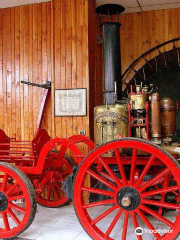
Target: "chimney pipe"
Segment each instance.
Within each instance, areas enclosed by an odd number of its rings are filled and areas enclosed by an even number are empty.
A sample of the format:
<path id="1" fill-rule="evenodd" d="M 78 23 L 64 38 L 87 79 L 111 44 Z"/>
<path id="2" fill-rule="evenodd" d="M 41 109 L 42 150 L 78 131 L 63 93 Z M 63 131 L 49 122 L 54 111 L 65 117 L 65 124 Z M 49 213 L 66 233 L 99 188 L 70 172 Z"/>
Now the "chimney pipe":
<path id="1" fill-rule="evenodd" d="M 124 12 L 125 8 L 120 5 L 116 4 L 106 4 L 100 6 L 96 8 L 96 13 L 98 13 L 101 17 L 101 21 L 102 21 L 101 25 L 103 34 L 103 48 L 104 70 L 104 88 L 105 104 L 109 105 L 114 104 L 115 101 L 122 100 L 122 80 L 121 65 L 120 42 L 120 28 L 121 24 L 119 22 L 119 14 L 123 12 Z M 113 21 L 116 16 L 117 20 Z"/>

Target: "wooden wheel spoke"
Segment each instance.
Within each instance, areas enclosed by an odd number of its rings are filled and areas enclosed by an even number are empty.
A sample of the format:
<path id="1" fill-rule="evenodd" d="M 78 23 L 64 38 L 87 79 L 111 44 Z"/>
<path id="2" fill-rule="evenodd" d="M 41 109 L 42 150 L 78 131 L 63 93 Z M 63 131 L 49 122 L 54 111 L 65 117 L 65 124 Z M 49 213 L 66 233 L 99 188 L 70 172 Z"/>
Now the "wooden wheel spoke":
<path id="1" fill-rule="evenodd" d="M 56 188 L 62 191 L 63 191 L 62 188 L 62 184 L 60 182 L 59 185 L 57 181 L 56 183 L 55 181 L 54 186 L 56 186 Z"/>
<path id="2" fill-rule="evenodd" d="M 44 192 L 46 189 L 48 185 L 45 185 L 41 187 L 40 192 L 39 190 L 36 194 L 38 195 L 36 196 L 41 196 Z"/>
<path id="3" fill-rule="evenodd" d="M 62 186 L 60 186 L 57 184 L 55 184 L 56 188 L 57 189 L 61 192 L 59 192 L 60 196 L 60 200 L 62 197 L 66 197 L 66 193 L 62 190 Z"/>
<path id="4" fill-rule="evenodd" d="M 55 187 L 56 186 L 52 186 L 52 189 L 57 200 L 60 200 L 60 197 Z"/>
<path id="5" fill-rule="evenodd" d="M 141 209 L 154 217 L 165 224 L 171 227 L 173 227 L 173 223 L 159 214 L 147 207 L 143 205 L 141 205 L 140 208 Z"/>
<path id="6" fill-rule="evenodd" d="M 42 187 L 45 185 L 49 182 L 49 177 L 44 177 L 40 183 L 39 186 Z"/>
<path id="7" fill-rule="evenodd" d="M 137 149 L 133 149 L 132 161 L 131 165 L 130 178 L 130 185 L 133 186 L 134 184 L 134 178 L 136 165 L 137 153 Z"/>
<path id="8" fill-rule="evenodd" d="M 153 186 L 154 183 L 164 176 L 169 173 L 170 170 L 167 168 L 166 167 L 163 171 L 158 174 L 152 179 L 147 182 L 143 187 L 139 188 L 140 193 L 141 192 L 143 191 L 148 187 Z"/>
<path id="9" fill-rule="evenodd" d="M 177 221 L 180 216 L 180 205 L 178 196 L 176 197 L 173 193 L 179 193 L 178 179 L 179 169 L 175 164 L 173 158 L 159 147 L 152 143 L 142 139 L 128 138 L 124 138 L 109 142 L 98 147 L 91 153 L 85 157 L 79 168 L 74 180 L 74 206 L 80 222 L 92 239 L 102 239 L 106 240 L 118 238 L 124 240 L 131 238 L 139 240 L 143 240 L 147 236 L 141 235 L 141 228 L 145 228 L 147 234 L 152 233 L 150 237 L 159 240 L 169 237 L 168 231 L 161 231 L 157 230 L 157 223 L 164 225 L 168 230 L 172 229 L 174 233 L 169 238 L 175 237 L 179 230 Z M 176 220 L 163 216 L 159 211 L 160 208 L 165 209 L 178 210 L 175 214 Z M 128 234 L 130 223 L 135 231 L 132 237 Z M 120 182 L 120 187 L 115 180 L 114 173 Z M 98 214 L 92 218 L 93 213 Z M 120 232 L 120 236 L 117 236 L 118 232 Z M 166 180 L 167 185 L 163 184 Z M 111 152 L 112 156 L 107 154 Z M 100 213 L 97 211 L 101 209 Z M 102 185 L 105 187 L 100 187 Z"/>
<path id="10" fill-rule="evenodd" d="M 150 230 L 151 230 L 154 236 L 159 240 L 161 239 L 161 236 L 157 233 L 155 232 L 155 228 L 153 226 L 146 217 L 141 210 L 136 210 L 136 211 L 139 216 Z"/>
<path id="11" fill-rule="evenodd" d="M 162 207 L 170 209 L 174 209 L 175 211 L 175 209 L 180 210 L 180 205 L 176 204 L 168 203 L 157 201 L 152 200 L 142 199 L 142 203 L 144 204 L 157 206 L 158 207 Z"/>
<path id="12" fill-rule="evenodd" d="M 138 188 L 138 187 L 144 178 L 148 171 L 152 165 L 153 161 L 155 160 L 155 156 L 153 154 L 148 161 L 148 162 L 142 172 L 139 178 L 138 179 L 138 180 L 135 185 L 136 188 Z"/>
<path id="13" fill-rule="evenodd" d="M 128 223 L 129 213 L 127 212 L 125 212 L 124 221 L 123 227 L 122 240 L 126 240 L 127 233 Z"/>
<path id="14" fill-rule="evenodd" d="M 6 193 L 7 196 L 9 196 L 12 191 L 16 189 L 15 188 L 19 185 L 17 182 L 14 184 L 13 185 Z"/>
<path id="15" fill-rule="evenodd" d="M 0 213 L 2 214 L 2 216 L 4 224 L 5 229 L 8 231 L 10 230 L 9 219 L 8 221 L 7 213 L 5 212 Z"/>
<path id="16" fill-rule="evenodd" d="M 104 236 L 105 239 L 108 238 L 115 226 L 123 212 L 123 211 L 121 208 L 113 220 L 109 227 Z"/>
<path id="17" fill-rule="evenodd" d="M 67 170 L 65 171 L 60 174 L 61 176 L 68 175 L 70 174 L 69 170 Z"/>
<path id="18" fill-rule="evenodd" d="M 119 153 L 118 149 L 114 149 L 115 156 L 119 167 L 120 173 L 124 187 L 125 186 L 127 185 L 127 181 L 126 176 L 122 162 L 122 160 Z"/>
<path id="19" fill-rule="evenodd" d="M 85 191 L 98 194 L 101 195 L 110 196 L 111 197 L 115 197 L 115 193 L 113 192 L 103 190 L 92 188 L 86 187 L 82 187 L 82 191 Z"/>
<path id="20" fill-rule="evenodd" d="M 18 206 L 18 205 L 11 203 L 10 202 L 8 206 L 10 206 L 8 207 L 14 209 L 24 214 L 25 214 L 25 209 L 21 207 Z"/>
<path id="21" fill-rule="evenodd" d="M 131 212 L 131 217 L 132 215 L 133 222 L 135 229 L 139 227 L 139 226 L 135 212 Z M 138 240 L 142 240 L 142 236 L 140 235 L 136 235 L 138 239 Z"/>
<path id="22" fill-rule="evenodd" d="M 108 165 L 108 163 L 107 165 L 102 157 L 100 157 L 98 158 L 103 166 L 109 174 L 116 184 L 118 186 L 122 186 L 122 184 L 121 184 L 119 179 L 118 178 L 111 169 Z"/>
<path id="23" fill-rule="evenodd" d="M 178 186 L 174 186 L 172 187 L 171 187 L 160 189 L 153 191 L 145 192 L 141 194 L 141 197 L 144 198 L 150 196 L 159 195 L 165 193 L 171 192 L 175 193 L 173 192 L 179 189 Z"/>
<path id="24" fill-rule="evenodd" d="M 116 189 L 116 186 L 107 181 L 103 178 L 94 172 L 95 171 L 88 170 L 87 173 L 92 177 L 99 181 L 113 190 L 116 191 L 117 187 Z"/>
<path id="25" fill-rule="evenodd" d="M 51 188 L 52 187 L 48 186 L 47 191 L 47 200 L 50 201 L 51 195 Z"/>
<path id="26" fill-rule="evenodd" d="M 91 222 L 91 225 L 95 225 L 96 224 L 107 216 L 111 213 L 116 209 L 117 209 L 117 206 L 116 205 L 112 207 L 103 213 Z"/>
<path id="27" fill-rule="evenodd" d="M 4 177 L 4 181 L 1 186 L 4 192 L 1 192 L 0 188 L 1 195 L 0 204 L 1 210 L 0 214 L 2 215 L 1 223 L 2 227 L 0 227 L 0 238 L 7 239 L 11 239 L 15 238 L 20 234 L 26 230 L 31 224 L 35 216 L 36 212 L 36 199 L 34 189 L 30 179 L 23 172 L 19 167 L 21 164 L 16 167 L 16 164 L 11 163 L 4 161 L 0 163 L 0 170 L 2 175 L 2 171 L 4 176 L 1 176 L 2 182 Z"/>
<path id="28" fill-rule="evenodd" d="M 83 207 L 84 209 L 100 206 L 110 204 L 114 204 L 115 202 L 115 200 L 113 199 L 109 199 L 111 200 L 107 200 L 96 202 L 91 203 L 87 204 L 84 204 Z"/>
<path id="29" fill-rule="evenodd" d="M 25 197 L 24 195 L 20 195 L 16 196 L 9 196 L 8 199 L 9 203 L 10 202 L 18 200 L 22 200 L 26 198 Z"/>
<path id="30" fill-rule="evenodd" d="M 13 211 L 9 208 L 8 208 L 7 212 L 9 215 L 14 221 L 18 226 L 21 222 L 20 221 Z"/>
<path id="31" fill-rule="evenodd" d="M 4 173 L 4 178 L 2 183 L 1 190 L 3 192 L 5 192 L 7 184 L 8 178 L 8 174 L 6 173 Z"/>

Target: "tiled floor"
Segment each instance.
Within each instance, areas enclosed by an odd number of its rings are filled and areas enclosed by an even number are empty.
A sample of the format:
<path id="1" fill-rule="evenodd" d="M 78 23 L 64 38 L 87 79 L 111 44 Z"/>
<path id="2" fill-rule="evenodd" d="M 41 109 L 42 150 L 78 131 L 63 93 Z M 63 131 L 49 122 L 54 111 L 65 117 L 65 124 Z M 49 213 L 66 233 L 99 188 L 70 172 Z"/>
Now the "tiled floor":
<path id="1" fill-rule="evenodd" d="M 38 240 L 90 240 L 90 237 L 85 233 L 77 219 L 72 205 L 66 206 L 62 208 L 56 209 L 50 209 L 42 207 L 38 205 L 38 211 L 35 219 L 31 227 L 22 234 L 15 240 L 29 240 L 33 239 Z M 128 233 L 128 240 L 135 240 L 136 237 L 132 237 L 134 233 L 134 228 L 129 226 Z M 143 237 L 143 240 L 153 240 L 152 235 L 147 235 Z M 120 233 L 123 231 L 118 229 L 115 239 L 119 239 Z M 156 224 L 161 228 L 162 226 L 157 222 Z M 168 214 L 173 216 L 173 211 Z M 131 226 L 134 225 L 130 222 Z M 177 239 L 180 240 L 180 237 Z"/>

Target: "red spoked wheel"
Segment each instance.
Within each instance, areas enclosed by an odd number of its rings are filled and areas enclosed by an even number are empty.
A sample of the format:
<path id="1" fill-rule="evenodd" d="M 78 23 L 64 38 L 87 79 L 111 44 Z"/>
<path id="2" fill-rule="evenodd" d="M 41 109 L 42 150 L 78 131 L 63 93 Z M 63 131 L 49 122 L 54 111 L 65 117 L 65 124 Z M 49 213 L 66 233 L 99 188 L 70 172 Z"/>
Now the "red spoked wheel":
<path id="1" fill-rule="evenodd" d="M 30 226 L 34 219 L 36 212 L 36 199 L 34 191 L 32 184 L 26 175 L 21 171 L 11 164 L 5 163 L 0 162 L 0 239 L 11 239 L 17 236 L 26 230 Z"/>
<path id="2" fill-rule="evenodd" d="M 62 182 L 66 180 L 67 176 L 73 173 L 73 166 L 74 166 L 72 162 L 69 158 L 66 157 L 62 159 L 62 162 L 61 167 L 56 167 L 50 166 L 45 168 L 41 177 L 33 181 L 33 183 L 37 197 L 37 202 L 41 205 L 46 207 L 53 208 L 61 207 L 68 203 L 68 200 L 65 193 L 62 189 Z"/>
<path id="3" fill-rule="evenodd" d="M 145 239 L 152 240 L 156 239 L 161 240 L 175 240 L 180 231 L 180 206 L 176 200 L 177 196 L 174 192 L 179 194 L 180 184 L 180 167 L 176 160 L 170 155 L 155 145 L 143 140 L 130 138 L 110 142 L 97 148 L 88 154 L 79 167 L 75 177 L 73 195 L 75 212 L 81 224 L 93 240 L 126 240 Z M 162 208 L 173 211 L 164 215 L 160 214 Z M 163 184 L 169 174 L 172 180 Z M 97 170 L 97 166 L 101 166 L 101 171 Z M 109 157 L 110 153 L 112 157 Z"/>

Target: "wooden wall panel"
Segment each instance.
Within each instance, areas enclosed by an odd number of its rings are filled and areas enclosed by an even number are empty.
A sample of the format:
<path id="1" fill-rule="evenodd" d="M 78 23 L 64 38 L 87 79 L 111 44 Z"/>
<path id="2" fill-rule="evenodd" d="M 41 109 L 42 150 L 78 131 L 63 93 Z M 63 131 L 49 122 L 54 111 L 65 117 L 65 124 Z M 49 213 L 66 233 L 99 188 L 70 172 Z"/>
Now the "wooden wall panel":
<path id="1" fill-rule="evenodd" d="M 0 121 L 0 127 L 11 137 L 15 137 L 25 139 L 33 139 L 38 113 L 40 106 L 43 91 L 41 89 L 20 84 L 21 81 L 27 81 L 35 83 L 41 83 L 51 79 L 51 2 L 46 3 L 3 9 L 0 10 L 0 106 L 1 110 Z M 49 105 L 44 123 L 47 130 L 51 133 L 52 124 L 50 124 L 49 113 L 51 116 L 51 103 Z"/>
<path id="2" fill-rule="evenodd" d="M 95 4 L 96 6 L 95 0 L 91 0 L 93 1 L 89 1 L 89 20 L 88 22 L 89 26 L 89 30 L 88 34 L 89 38 L 89 83 L 90 89 L 89 93 L 90 97 L 90 103 L 89 107 L 90 113 L 90 118 L 89 120 L 91 124 L 90 133 L 91 138 L 93 139 L 94 137 L 94 130 L 93 126 L 94 118 L 94 107 L 103 104 L 103 93 L 102 95 L 103 87 L 103 57 L 102 44 L 98 43 L 98 37 L 101 37 L 101 32 L 100 23 L 101 25 L 100 17 L 96 14 L 95 9 Z"/>
<path id="3" fill-rule="evenodd" d="M 49 97 L 44 119 L 43 124 L 51 136 L 68 137 L 79 132 L 79 130 L 85 130 L 88 136 L 90 133 L 89 128 L 91 128 L 91 135 L 93 138 L 93 108 L 103 102 L 102 91 L 103 87 L 102 52 L 102 46 L 97 44 L 96 35 L 100 35 L 100 19 L 95 12 L 95 0 L 53 0 L 50 2 L 5 9 L 0 9 L 0 107 L 1 111 L 0 118 L 0 128 L 4 129 L 9 136 L 25 139 L 32 139 L 35 129 L 43 91 L 34 87 L 24 86 L 20 83 L 22 80 L 31 82 L 40 83 L 45 82 L 48 80 L 52 81 L 52 90 L 51 97 Z M 127 14 L 121 15 L 121 24 L 122 22 L 121 34 L 122 67 L 123 71 L 139 56 L 146 51 L 160 43 L 176 37 L 180 36 L 180 27 L 178 23 L 180 16 L 180 9 L 172 9 L 140 13 Z M 54 117 L 54 89 L 66 89 L 87 87 L 87 117 Z"/>
<path id="4" fill-rule="evenodd" d="M 122 24 L 121 31 L 121 40 L 122 62 L 123 73 L 129 65 L 142 54 L 152 48 L 159 44 L 172 39 L 180 36 L 180 28 L 178 22 L 180 18 L 180 9 L 171 9 L 167 10 L 163 10 L 138 13 L 125 14 L 121 15 L 120 20 Z M 173 46 L 169 46 L 163 49 L 168 51 L 168 48 Z M 149 58 L 153 58 L 153 55 L 149 55 Z M 137 65 L 137 70 L 139 67 Z"/>
<path id="5" fill-rule="evenodd" d="M 87 88 L 87 94 L 88 92 L 87 100 L 89 106 L 89 84 L 88 61 L 88 0 L 68 0 L 70 1 L 63 0 L 61 1 L 57 0 L 53 0 L 54 14 L 54 66 L 55 86 L 54 84 L 55 89 Z M 88 136 L 89 134 L 89 110 L 87 107 L 87 117 L 55 117 L 55 132 L 57 136 L 62 137 L 68 137 L 74 134 L 78 134 L 80 130 L 85 130 Z"/>
<path id="6" fill-rule="evenodd" d="M 3 14 L 1 10 L 0 12 L 0 79 L 1 77 L 0 86 L 0 107 L 1 111 L 0 118 L 0 128 L 3 128 L 4 127 L 3 120 L 4 119 L 3 112 L 4 103 L 3 98 L 3 83 L 2 79 L 3 73 L 3 17 L 2 19 Z"/>

